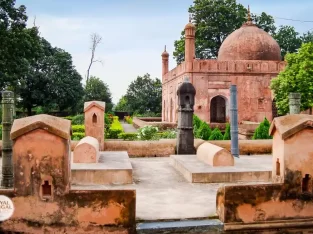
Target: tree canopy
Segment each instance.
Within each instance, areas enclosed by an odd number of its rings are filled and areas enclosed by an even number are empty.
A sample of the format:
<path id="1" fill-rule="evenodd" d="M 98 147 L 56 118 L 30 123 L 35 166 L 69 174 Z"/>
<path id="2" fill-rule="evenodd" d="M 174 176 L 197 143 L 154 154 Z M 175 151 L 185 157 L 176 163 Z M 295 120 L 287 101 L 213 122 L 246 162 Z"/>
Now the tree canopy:
<path id="1" fill-rule="evenodd" d="M 196 58 L 203 59 L 207 59 L 216 58 L 220 47 L 227 36 L 237 29 L 241 27 L 243 23 L 247 21 L 247 9 L 235 0 L 194 0 L 192 6 L 190 6 L 188 12 L 192 15 L 193 21 L 196 27 L 196 37 L 195 41 L 196 53 Z M 282 57 L 288 52 L 293 53 L 300 47 L 302 42 L 312 41 L 313 37 L 311 33 L 304 34 L 300 37 L 293 27 L 287 26 L 282 26 L 277 30 L 275 26 L 274 18 L 264 12 L 259 15 L 251 14 L 252 21 L 260 28 L 272 35 L 278 42 L 282 50 Z M 174 42 L 175 51 L 172 53 L 178 64 L 184 61 L 185 41 L 184 31 L 182 31 L 180 39 Z"/>
<path id="2" fill-rule="evenodd" d="M 144 114 L 148 112 L 157 113 L 161 113 L 162 108 L 161 104 L 162 100 L 162 85 L 160 79 L 156 78 L 152 79 L 148 73 L 142 76 L 138 76 L 134 81 L 132 81 L 127 90 L 126 94 L 121 98 L 119 102 L 115 108 L 115 110 L 124 110 L 134 112 L 140 114 Z"/>
<path id="3" fill-rule="evenodd" d="M 91 76 L 87 82 L 86 84 L 85 91 L 85 101 L 91 101 L 93 100 L 102 101 L 106 103 L 106 111 L 111 111 L 112 109 L 113 104 L 112 103 L 112 96 L 108 85 L 101 80 L 100 78 L 93 76 Z"/>
<path id="4" fill-rule="evenodd" d="M 301 93 L 301 111 L 306 110 L 309 108 L 313 107 L 313 46 L 313 42 L 308 43 L 304 43 L 299 50 L 298 53 L 287 53 L 286 58 L 287 64 L 285 70 L 279 73 L 277 77 L 272 80 L 271 85 L 271 89 L 274 91 L 277 109 L 279 114 L 287 114 L 289 111 L 289 101 L 288 97 L 289 93 Z"/>
<path id="5" fill-rule="evenodd" d="M 0 40 L 3 46 L 0 47 L 0 82 L 1 88 L 14 91 L 17 101 L 17 106 L 27 110 L 29 116 L 33 107 L 41 106 L 45 109 L 53 108 L 62 111 L 66 109 L 72 111 L 76 108 L 76 104 L 83 98 L 83 88 L 81 82 L 82 78 L 73 65 L 71 55 L 62 49 L 53 46 L 45 39 L 41 37 L 37 27 L 26 28 L 27 17 L 26 12 L 26 7 L 22 5 L 23 6 L 15 7 L 15 0 L 10 0 L 6 1 L 0 1 Z"/>

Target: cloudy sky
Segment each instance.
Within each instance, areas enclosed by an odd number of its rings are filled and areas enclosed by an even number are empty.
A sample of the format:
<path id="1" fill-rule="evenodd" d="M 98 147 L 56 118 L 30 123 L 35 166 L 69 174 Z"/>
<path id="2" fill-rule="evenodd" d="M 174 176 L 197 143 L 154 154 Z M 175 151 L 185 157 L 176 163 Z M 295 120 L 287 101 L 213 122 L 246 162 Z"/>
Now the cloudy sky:
<path id="1" fill-rule="evenodd" d="M 115 104 L 126 91 L 129 84 L 139 75 L 150 73 L 152 77 L 161 78 L 161 54 L 166 44 L 170 55 L 174 50 L 174 40 L 179 39 L 181 32 L 188 20 L 188 7 L 194 2 L 190 0 L 63 0 L 17 0 L 17 4 L 25 4 L 29 18 L 30 25 L 36 15 L 36 25 L 40 27 L 41 34 L 53 45 L 61 48 L 72 54 L 74 64 L 81 75 L 85 77 L 90 57 L 90 36 L 93 32 L 101 35 L 103 39 L 96 52 L 96 58 L 103 60 L 103 65 L 99 63 L 92 65 L 91 74 L 99 77 L 110 86 Z M 300 33 L 313 29 L 313 22 L 288 21 L 279 18 L 285 18 L 306 21 L 313 21 L 312 11 L 313 5 L 313 0 L 238 0 L 245 6 L 250 5 L 252 13 L 259 14 L 263 11 L 275 17 L 276 25 L 286 24 L 295 26 Z M 177 65 L 171 56 L 170 60 L 170 70 Z"/>

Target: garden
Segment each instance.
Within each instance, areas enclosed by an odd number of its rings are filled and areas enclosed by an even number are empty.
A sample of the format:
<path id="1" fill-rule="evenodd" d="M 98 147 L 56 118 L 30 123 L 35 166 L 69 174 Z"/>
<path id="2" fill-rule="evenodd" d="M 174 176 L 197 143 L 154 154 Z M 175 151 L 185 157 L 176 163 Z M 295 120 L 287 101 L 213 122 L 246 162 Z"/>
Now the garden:
<path id="1" fill-rule="evenodd" d="M 105 129 L 104 131 L 105 139 L 118 139 L 128 141 L 143 141 L 165 139 L 175 139 L 177 136 L 177 129 L 159 130 L 157 127 L 148 125 L 138 129 L 136 133 L 128 133 L 124 132 L 123 127 L 119 119 L 111 113 L 105 113 Z M 224 132 L 217 128 L 212 129 L 209 124 L 201 120 L 198 116 L 194 115 L 193 118 L 194 130 L 193 130 L 195 138 L 205 140 L 231 140 L 230 124 L 228 123 L 226 124 L 226 128 Z M 64 117 L 64 118 L 72 121 L 72 140 L 80 140 L 85 136 L 84 115 L 80 114 L 80 115 Z M 256 130 L 252 139 L 271 139 L 268 133 L 270 125 L 270 122 L 266 118 L 260 124 Z M 123 118 L 125 123 L 132 124 L 132 116 L 127 116 Z"/>

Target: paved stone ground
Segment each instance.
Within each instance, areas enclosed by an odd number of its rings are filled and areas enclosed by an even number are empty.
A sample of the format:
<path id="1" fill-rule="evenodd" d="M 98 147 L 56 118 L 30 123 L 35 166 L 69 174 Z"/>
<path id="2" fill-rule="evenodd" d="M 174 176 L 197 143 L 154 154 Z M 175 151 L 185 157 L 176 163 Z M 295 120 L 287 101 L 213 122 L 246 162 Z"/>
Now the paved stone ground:
<path id="1" fill-rule="evenodd" d="M 132 124 L 129 124 L 125 122 L 121 122 L 123 128 L 125 133 L 136 133 L 137 131 L 137 129 L 135 127 L 134 128 Z"/>
<path id="2" fill-rule="evenodd" d="M 106 189 L 110 188 L 119 189 L 136 189 L 136 200 L 137 198 L 136 213 L 137 219 L 148 220 L 172 219 L 201 218 L 215 215 L 216 192 L 219 185 L 217 184 L 196 184 L 188 183 L 170 164 L 170 158 L 130 158 L 133 169 L 133 176 L 134 184 L 130 185 L 122 185 L 110 186 L 96 185 L 72 186 L 73 189 Z"/>
<path id="3" fill-rule="evenodd" d="M 127 185 L 114 185 L 110 186 L 100 185 L 72 185 L 71 189 L 88 189 L 92 190 L 111 189 L 136 189 L 136 215 L 138 220 L 173 220 L 193 218 L 203 218 L 216 215 L 216 191 L 221 184 L 196 184 L 187 182 L 170 164 L 170 158 L 166 157 L 160 158 L 132 158 L 130 159 L 133 169 L 133 177 L 134 183 Z M 0 171 L 1 169 L 1 159 L 0 157 Z"/>

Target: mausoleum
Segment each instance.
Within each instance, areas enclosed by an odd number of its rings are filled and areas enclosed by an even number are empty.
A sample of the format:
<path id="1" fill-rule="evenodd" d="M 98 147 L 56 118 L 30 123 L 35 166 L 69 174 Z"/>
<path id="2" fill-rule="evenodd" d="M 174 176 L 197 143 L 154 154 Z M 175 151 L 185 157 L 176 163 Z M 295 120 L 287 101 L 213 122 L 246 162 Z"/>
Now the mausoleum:
<path id="1" fill-rule="evenodd" d="M 195 57 L 195 36 L 196 26 L 190 21 L 185 27 L 185 61 L 170 71 L 168 62 L 169 54 L 166 50 L 162 53 L 162 121 L 169 122 L 176 122 L 178 115 L 177 109 L 178 101 L 176 93 L 179 86 L 183 81 L 185 77 L 188 77 L 196 90 L 194 111 L 202 120 L 212 123 L 222 123 L 229 122 L 229 112 L 230 93 L 229 89 L 231 84 L 237 85 L 238 95 L 238 119 L 239 123 L 244 121 L 259 122 L 263 121 L 264 117 L 271 120 L 276 116 L 276 110 L 274 98 L 270 88 L 270 83 L 271 79 L 277 76 L 280 71 L 284 69 L 285 63 L 281 58 L 281 52 L 280 47 L 276 41 L 266 32 L 256 26 L 252 21 L 249 12 L 247 22 L 228 36 L 223 42 L 220 48 L 217 59 L 200 60 Z"/>

